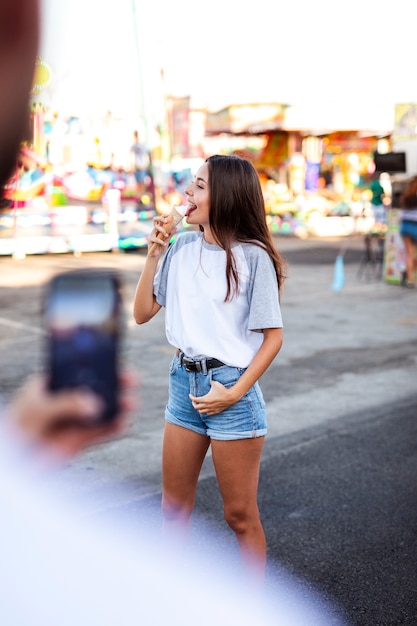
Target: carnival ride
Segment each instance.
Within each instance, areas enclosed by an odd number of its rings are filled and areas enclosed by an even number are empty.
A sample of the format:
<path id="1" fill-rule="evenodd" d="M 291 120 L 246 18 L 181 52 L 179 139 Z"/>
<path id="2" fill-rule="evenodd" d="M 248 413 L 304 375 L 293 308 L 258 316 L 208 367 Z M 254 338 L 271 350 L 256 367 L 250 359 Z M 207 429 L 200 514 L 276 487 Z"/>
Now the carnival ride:
<path id="1" fill-rule="evenodd" d="M 155 207 L 149 202 L 142 204 L 129 187 L 129 174 L 118 171 L 98 171 L 90 166 L 81 172 L 73 172 L 60 176 L 53 172 L 47 162 L 27 147 L 23 147 L 18 155 L 16 170 L 3 191 L 3 197 L 0 204 L 0 255 L 23 256 L 27 254 L 76 253 L 121 249 L 126 250 L 147 246 L 147 238 L 152 229 Z"/>
<path id="2" fill-rule="evenodd" d="M 0 206 L 0 255 L 24 256 L 28 254 L 69 253 L 79 254 L 85 252 L 120 250 L 132 250 L 146 247 L 149 235 L 153 227 L 153 219 L 156 214 L 169 210 L 171 204 L 180 202 L 176 189 L 165 195 L 158 194 L 158 206 L 152 202 L 152 194 L 147 194 L 142 199 L 137 198 L 134 178 L 129 172 L 87 164 L 84 170 L 58 175 L 47 162 L 28 147 L 22 147 L 17 162 L 16 172 L 6 186 Z M 267 222 L 272 235 L 293 235 L 298 237 L 347 235 L 370 228 L 366 218 L 354 214 L 352 206 L 336 202 L 319 194 L 306 194 L 295 199 L 289 192 L 287 187 L 270 180 L 263 184 Z"/>

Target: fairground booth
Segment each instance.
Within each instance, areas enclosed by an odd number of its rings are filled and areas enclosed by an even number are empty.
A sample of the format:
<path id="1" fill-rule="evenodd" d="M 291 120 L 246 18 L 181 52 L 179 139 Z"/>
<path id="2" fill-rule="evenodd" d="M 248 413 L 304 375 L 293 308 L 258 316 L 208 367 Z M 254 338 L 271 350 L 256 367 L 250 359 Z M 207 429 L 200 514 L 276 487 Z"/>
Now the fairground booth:
<path id="1" fill-rule="evenodd" d="M 390 151 L 390 127 L 366 127 L 366 120 L 348 114 L 328 115 L 322 110 L 318 113 L 311 109 L 303 109 L 279 103 L 260 103 L 248 105 L 232 105 L 218 112 L 208 114 L 206 132 L 208 136 L 239 136 L 247 138 L 245 154 L 250 156 L 260 175 L 263 185 L 268 216 L 272 231 L 278 233 L 288 233 L 306 236 L 313 234 L 320 236 L 348 235 L 356 231 L 363 232 L 370 228 L 370 214 L 368 208 L 371 196 L 369 188 L 374 168 L 374 153 Z"/>

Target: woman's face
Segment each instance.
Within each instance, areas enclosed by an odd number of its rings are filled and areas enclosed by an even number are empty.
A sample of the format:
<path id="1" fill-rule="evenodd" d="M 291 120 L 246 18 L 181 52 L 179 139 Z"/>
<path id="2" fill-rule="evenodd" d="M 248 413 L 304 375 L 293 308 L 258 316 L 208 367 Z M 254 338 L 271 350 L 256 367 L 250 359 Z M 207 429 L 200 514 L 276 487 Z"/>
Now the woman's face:
<path id="1" fill-rule="evenodd" d="M 207 163 L 204 163 L 197 172 L 194 181 L 184 190 L 188 200 L 188 207 L 186 213 L 186 220 L 188 224 L 203 226 L 205 233 L 209 225 L 210 199 L 208 181 L 209 173 Z"/>

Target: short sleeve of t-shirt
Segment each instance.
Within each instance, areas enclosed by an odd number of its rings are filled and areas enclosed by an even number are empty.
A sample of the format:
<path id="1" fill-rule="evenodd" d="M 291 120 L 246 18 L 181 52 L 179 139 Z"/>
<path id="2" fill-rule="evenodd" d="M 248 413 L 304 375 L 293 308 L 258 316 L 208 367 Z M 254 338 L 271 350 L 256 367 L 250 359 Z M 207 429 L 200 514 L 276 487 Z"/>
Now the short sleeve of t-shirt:
<path id="1" fill-rule="evenodd" d="M 243 245 L 242 248 L 244 254 L 249 268 L 249 278 L 248 293 L 249 309 L 248 330 L 258 331 L 267 328 L 279 328 L 283 326 L 282 317 L 279 304 L 277 275 L 273 263 L 267 252 L 258 246 L 254 245 Z"/>

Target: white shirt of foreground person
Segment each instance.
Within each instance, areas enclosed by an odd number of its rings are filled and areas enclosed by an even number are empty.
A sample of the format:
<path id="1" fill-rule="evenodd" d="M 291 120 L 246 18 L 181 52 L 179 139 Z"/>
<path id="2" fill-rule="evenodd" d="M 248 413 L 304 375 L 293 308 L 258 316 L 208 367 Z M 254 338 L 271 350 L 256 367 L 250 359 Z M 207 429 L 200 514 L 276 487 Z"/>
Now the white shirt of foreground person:
<path id="1" fill-rule="evenodd" d="M 270 596 L 258 594 L 231 575 L 224 557 L 215 565 L 201 554 L 183 558 L 174 550 L 162 553 L 156 532 L 141 521 L 139 537 L 121 520 L 103 524 L 84 515 L 80 504 L 63 498 L 52 486 L 53 482 L 25 457 L 17 442 L 0 429 L 0 625 L 5 626 L 160 626 L 238 626 L 324 626 L 337 623 L 327 615 L 326 608 L 306 599 L 305 589 L 295 593 L 290 584 L 277 587 Z"/>

